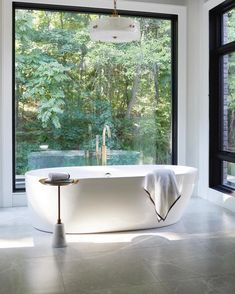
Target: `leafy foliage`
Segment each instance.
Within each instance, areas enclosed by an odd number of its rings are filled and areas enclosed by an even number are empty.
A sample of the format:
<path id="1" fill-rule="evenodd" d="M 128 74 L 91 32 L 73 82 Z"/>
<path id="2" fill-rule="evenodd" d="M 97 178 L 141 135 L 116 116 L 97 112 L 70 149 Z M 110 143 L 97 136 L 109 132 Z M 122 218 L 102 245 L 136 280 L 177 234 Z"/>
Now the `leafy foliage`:
<path id="1" fill-rule="evenodd" d="M 28 154 L 39 149 L 39 145 L 46 142 L 51 149 L 62 150 L 95 150 L 95 136 L 99 135 L 101 144 L 102 129 L 106 123 L 111 127 L 112 137 L 108 142 L 108 147 L 117 150 L 133 150 L 140 151 L 142 155 L 142 163 L 170 163 L 171 152 L 171 22 L 167 20 L 147 18 L 140 18 L 142 36 L 140 42 L 117 44 L 94 42 L 90 40 L 88 28 L 90 20 L 99 16 L 91 14 L 18 9 L 16 13 L 16 110 L 17 174 L 23 174 L 27 169 Z"/>
<path id="2" fill-rule="evenodd" d="M 224 56 L 224 77 L 225 101 L 226 105 L 225 112 L 227 112 L 227 118 L 228 138 L 228 142 L 224 142 L 232 152 L 235 150 L 235 81 L 234 77 L 235 71 L 235 53 L 231 53 Z M 231 9 L 231 10 L 224 14 L 225 19 L 224 22 L 224 39 L 225 43 L 231 42 L 235 40 L 235 29 L 234 25 L 235 21 L 235 9 Z"/>

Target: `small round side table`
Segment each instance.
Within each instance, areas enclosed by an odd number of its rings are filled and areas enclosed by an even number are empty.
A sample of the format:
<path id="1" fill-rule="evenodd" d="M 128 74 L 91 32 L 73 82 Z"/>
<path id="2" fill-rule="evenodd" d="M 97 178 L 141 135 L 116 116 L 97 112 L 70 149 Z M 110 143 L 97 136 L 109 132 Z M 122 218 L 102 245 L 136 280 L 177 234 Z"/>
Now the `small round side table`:
<path id="1" fill-rule="evenodd" d="M 65 234 L 64 225 L 61 221 L 61 217 L 60 212 L 61 212 L 60 207 L 61 209 L 60 192 L 60 187 L 63 186 L 67 186 L 72 184 L 76 184 L 80 181 L 77 179 L 73 179 L 52 181 L 47 178 L 43 178 L 39 180 L 40 183 L 44 185 L 57 186 L 58 188 L 58 213 L 57 222 L 54 227 L 52 245 L 52 247 L 56 248 L 60 248 L 65 247 L 67 246 Z"/>

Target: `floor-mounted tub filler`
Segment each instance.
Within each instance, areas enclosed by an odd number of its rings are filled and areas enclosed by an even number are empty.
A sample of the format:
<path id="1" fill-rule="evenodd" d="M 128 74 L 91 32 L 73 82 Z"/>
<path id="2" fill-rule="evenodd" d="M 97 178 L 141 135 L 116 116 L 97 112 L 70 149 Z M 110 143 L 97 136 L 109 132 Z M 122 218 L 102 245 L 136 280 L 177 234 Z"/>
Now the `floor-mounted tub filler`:
<path id="1" fill-rule="evenodd" d="M 66 172 L 70 174 L 71 178 L 79 179 L 79 183 L 65 188 L 61 187 L 61 214 L 67 233 L 91 233 L 132 230 L 153 228 L 167 226 L 175 223 L 180 219 L 192 193 L 197 173 L 195 168 L 183 166 L 163 165 L 132 165 L 127 166 L 100 166 L 66 167 L 34 170 L 26 173 L 26 190 L 29 208 L 32 218 L 32 223 L 35 228 L 43 231 L 52 232 L 57 213 L 57 190 L 53 187 L 41 185 L 39 179 L 47 177 L 50 172 Z M 170 211 L 165 221 L 158 222 L 155 209 L 144 188 L 144 184 L 145 176 L 158 168 L 172 169 L 175 174 L 178 187 L 181 197 L 175 204 Z"/>

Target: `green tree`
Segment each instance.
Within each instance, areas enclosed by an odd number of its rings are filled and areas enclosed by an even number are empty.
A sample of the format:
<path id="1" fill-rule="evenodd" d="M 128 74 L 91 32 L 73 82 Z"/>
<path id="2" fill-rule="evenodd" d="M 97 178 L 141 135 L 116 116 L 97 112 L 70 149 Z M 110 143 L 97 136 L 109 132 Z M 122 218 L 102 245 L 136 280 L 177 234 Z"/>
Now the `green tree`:
<path id="1" fill-rule="evenodd" d="M 171 44 L 171 22 L 167 20 L 147 18 L 138 18 L 141 24 L 141 41 L 137 42 L 117 44 L 90 41 L 88 25 L 90 21 L 99 16 L 92 14 L 18 9 L 16 13 L 16 113 L 17 173 L 22 175 L 27 169 L 27 156 L 32 151 L 36 151 L 41 142 L 47 142 L 51 148 L 60 150 L 77 149 L 95 149 L 95 135 L 101 135 L 104 124 L 108 124 L 112 131 L 112 138 L 108 143 L 110 148 L 118 150 L 136 150 L 141 152 L 143 163 L 166 163 L 170 161 L 171 151 Z"/>

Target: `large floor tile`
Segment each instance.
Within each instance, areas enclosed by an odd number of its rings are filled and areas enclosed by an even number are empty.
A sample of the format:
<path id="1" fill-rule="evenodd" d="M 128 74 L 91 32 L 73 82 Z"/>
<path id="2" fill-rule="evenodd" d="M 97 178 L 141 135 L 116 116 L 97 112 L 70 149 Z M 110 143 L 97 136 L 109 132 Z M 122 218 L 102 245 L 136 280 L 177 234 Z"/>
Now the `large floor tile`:
<path id="1" fill-rule="evenodd" d="M 201 294 L 227 294 L 234 293 L 235 268 L 234 264 L 235 256 L 235 216 L 227 210 L 203 200 L 194 198 L 190 201 L 182 219 L 174 225 L 155 229 L 101 234 L 67 235 L 68 247 L 57 249 L 51 247 L 52 234 L 37 231 L 31 227 L 29 215 L 26 208 L 18 208 L 0 209 L 0 294 L 43 294 L 98 294 L 141 293 L 172 294 L 176 293 Z"/>
<path id="2" fill-rule="evenodd" d="M 117 256 L 104 256 L 91 260 L 82 260 L 66 262 L 61 265 L 61 269 L 63 277 L 66 292 L 67 291 L 78 291 L 83 289 L 87 289 L 91 290 L 117 287 L 124 286 L 129 286 L 143 284 L 147 284 L 156 282 L 156 280 L 151 272 L 144 264 L 139 261 L 134 262 L 125 257 L 120 256 L 118 259 Z"/>
<path id="3" fill-rule="evenodd" d="M 45 293 L 64 293 L 64 288 L 62 278 L 60 271 L 55 259 L 46 257 L 44 258 L 35 258 L 23 260 L 12 262 L 10 267 L 5 271 L 1 272 L 0 279 L 1 288 L 0 288 L 3 293 Z"/>
<path id="4" fill-rule="evenodd" d="M 225 275 L 222 275 L 215 277 L 210 278 L 208 282 L 208 284 L 211 288 L 215 289 L 221 294 L 234 294 L 235 292 L 235 274 L 229 274 Z"/>
<path id="5" fill-rule="evenodd" d="M 186 270 L 190 272 L 193 272 L 199 276 L 203 277 L 207 277 L 219 275 L 224 274 L 235 273 L 235 265 L 234 260 L 228 259 L 223 258 L 219 256 L 213 256 L 215 257 L 198 258 L 194 257 L 190 258 L 186 258 L 186 259 L 183 257 L 180 259 L 175 260 L 174 263 L 175 264 Z"/>
<path id="6" fill-rule="evenodd" d="M 208 248 L 210 251 L 211 252 L 216 255 L 222 257 L 231 255 L 235 255 L 235 236 L 222 236 L 222 238 L 214 237 L 212 237 L 202 241 L 201 244 L 205 247 L 203 248 Z"/>
<path id="7" fill-rule="evenodd" d="M 157 279 L 157 280 L 161 282 L 170 281 L 172 280 L 177 282 L 183 280 L 197 277 L 200 275 L 188 268 L 168 262 L 162 263 L 164 262 L 160 262 L 158 263 L 152 263 L 149 267 Z"/>
<path id="8" fill-rule="evenodd" d="M 24 261 L 16 262 L 10 261 L 8 268 L 5 264 L 3 269 L 1 269 L 0 276 L 0 294 L 8 294 L 15 293 L 13 294 L 44 293 L 64 293 L 64 288 L 61 274 L 54 260 L 46 258 L 35 258 L 33 259 L 28 259 Z"/>
<path id="9" fill-rule="evenodd" d="M 142 256 L 144 256 L 145 261 L 151 264 L 161 261 L 162 262 L 170 262 L 175 260 L 179 260 L 181 257 L 185 258 L 189 258 L 193 257 L 197 258 L 208 257 L 214 257 L 214 253 L 210 251 L 211 250 L 206 247 L 204 247 L 201 243 L 194 240 L 184 240 L 182 241 L 173 241 L 169 244 L 165 246 L 153 247 L 149 250 L 145 250 L 146 254 Z"/>
<path id="10" fill-rule="evenodd" d="M 79 294 L 166 294 L 170 294 L 166 288 L 159 283 L 153 283 L 155 284 L 143 285 L 134 286 L 126 287 L 120 287 L 107 289 L 97 290 L 84 290 L 80 291 Z M 78 293 L 79 292 L 66 292 L 66 294 L 78 294 Z"/>
<path id="11" fill-rule="evenodd" d="M 221 293 L 214 288 L 206 279 L 199 278 L 196 278 L 192 279 L 176 281 L 168 281 L 164 283 L 163 284 L 166 289 L 167 289 L 169 294 L 219 294 Z M 227 293 L 228 292 L 224 292 L 224 294 Z"/>

